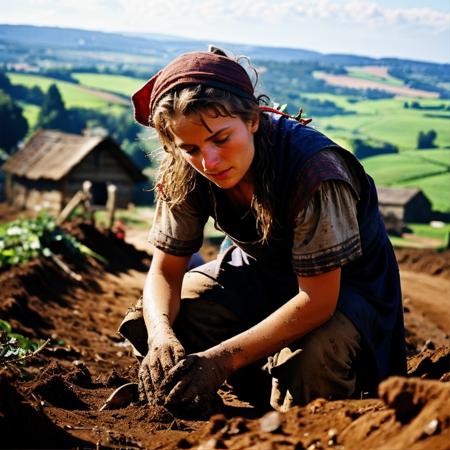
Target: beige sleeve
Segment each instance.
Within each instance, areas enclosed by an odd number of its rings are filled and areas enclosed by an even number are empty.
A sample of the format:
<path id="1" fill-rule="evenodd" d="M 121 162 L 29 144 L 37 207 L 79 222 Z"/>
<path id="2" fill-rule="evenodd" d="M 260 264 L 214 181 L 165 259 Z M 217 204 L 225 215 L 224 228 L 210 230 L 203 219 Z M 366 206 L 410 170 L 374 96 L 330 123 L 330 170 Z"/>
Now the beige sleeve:
<path id="1" fill-rule="evenodd" d="M 149 242 L 159 249 L 167 253 L 178 256 L 188 256 L 198 251 L 203 242 L 203 229 L 208 217 L 208 215 L 200 211 L 187 201 L 170 208 L 166 201 L 159 199 L 157 203 L 152 227 L 149 236 Z"/>
<path id="2" fill-rule="evenodd" d="M 306 206 L 296 217 L 292 253 L 292 262 L 294 271 L 300 276 L 311 276 L 327 272 L 338 268 L 362 255 L 358 223 L 356 213 L 356 205 L 357 201 L 351 188 L 347 183 L 340 181 L 324 181 L 320 186 Z"/>

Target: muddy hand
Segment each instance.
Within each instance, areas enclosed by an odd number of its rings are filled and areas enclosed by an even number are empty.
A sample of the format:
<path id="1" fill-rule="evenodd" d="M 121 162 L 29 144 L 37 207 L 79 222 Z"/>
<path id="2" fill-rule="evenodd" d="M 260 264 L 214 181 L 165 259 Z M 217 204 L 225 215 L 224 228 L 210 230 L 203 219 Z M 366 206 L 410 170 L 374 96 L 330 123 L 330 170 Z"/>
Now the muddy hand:
<path id="1" fill-rule="evenodd" d="M 166 378 L 168 372 L 185 356 L 184 348 L 178 340 L 172 330 L 156 331 L 149 343 L 149 350 L 141 364 L 139 372 L 139 395 L 141 400 L 151 403 L 162 403 L 163 399 L 160 398 L 159 390 L 161 382 Z"/>
<path id="2" fill-rule="evenodd" d="M 165 405 L 169 407 L 178 407 L 194 403 L 198 403 L 203 398 L 210 397 L 215 394 L 228 375 L 228 371 L 220 358 L 210 356 L 205 352 L 189 355 L 170 370 L 166 379 L 161 386 L 161 390 L 166 394 Z"/>

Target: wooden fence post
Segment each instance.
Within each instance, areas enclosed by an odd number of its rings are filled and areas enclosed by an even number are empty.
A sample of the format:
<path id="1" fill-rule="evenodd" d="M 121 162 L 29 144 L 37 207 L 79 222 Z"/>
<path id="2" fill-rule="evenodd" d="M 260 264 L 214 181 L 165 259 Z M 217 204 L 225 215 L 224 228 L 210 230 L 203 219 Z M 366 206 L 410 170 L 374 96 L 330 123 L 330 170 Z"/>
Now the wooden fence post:
<path id="1" fill-rule="evenodd" d="M 108 184 L 107 189 L 107 201 L 106 206 L 108 221 L 108 230 L 111 230 L 114 224 L 115 217 L 116 201 L 116 195 L 117 187 L 113 184 Z"/>
<path id="2" fill-rule="evenodd" d="M 88 219 L 91 224 L 95 225 L 94 212 L 91 203 L 92 195 L 91 191 L 92 185 L 91 181 L 87 180 L 83 182 L 82 187 L 83 193 L 85 194 L 85 198 L 83 202 L 83 206 L 85 211 L 85 213 Z"/>

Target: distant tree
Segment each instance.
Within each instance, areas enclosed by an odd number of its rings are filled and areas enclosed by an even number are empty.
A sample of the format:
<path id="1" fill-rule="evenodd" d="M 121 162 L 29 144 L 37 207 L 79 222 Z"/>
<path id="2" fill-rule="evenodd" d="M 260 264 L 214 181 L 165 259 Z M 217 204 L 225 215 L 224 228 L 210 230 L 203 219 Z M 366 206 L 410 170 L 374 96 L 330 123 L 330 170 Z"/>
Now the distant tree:
<path id="1" fill-rule="evenodd" d="M 7 94 L 15 101 L 22 101 L 40 106 L 43 102 L 44 98 L 44 94 L 38 86 L 34 86 L 30 88 L 22 85 L 11 84 L 10 80 L 4 71 L 0 70 L 0 90 L 3 90 Z"/>
<path id="2" fill-rule="evenodd" d="M 60 93 L 56 85 L 52 84 L 49 88 L 45 97 L 38 117 L 37 128 L 54 129 L 65 131 L 70 131 L 69 117 Z"/>
<path id="3" fill-rule="evenodd" d="M 437 136 L 437 134 L 435 130 L 431 130 L 427 132 L 420 131 L 418 135 L 417 142 L 417 149 L 435 148 L 436 146 L 434 142 Z"/>
<path id="4" fill-rule="evenodd" d="M 366 140 L 356 138 L 352 142 L 352 146 L 354 155 L 359 159 L 363 159 L 368 157 L 375 156 L 383 154 L 394 154 L 399 152 L 398 147 L 391 143 L 387 142 L 370 142 Z"/>
<path id="5" fill-rule="evenodd" d="M 21 107 L 14 103 L 9 95 L 5 94 L 1 89 L 0 92 L 0 148 L 4 149 L 6 152 L 10 153 L 21 139 L 23 139 L 28 130 L 28 125 L 27 121 L 23 115 L 23 111 Z"/>
<path id="6" fill-rule="evenodd" d="M 395 94 L 385 91 L 377 89 L 369 89 L 365 90 L 365 97 L 368 99 L 374 100 L 381 99 L 387 99 L 392 98 L 396 95 Z"/>
<path id="7" fill-rule="evenodd" d="M 46 68 L 42 70 L 41 71 L 42 75 L 45 76 L 56 79 L 67 81 L 72 83 L 79 84 L 79 80 L 78 80 L 72 76 L 72 69 L 64 68 L 57 68 L 54 67 L 50 68 Z"/>
<path id="8" fill-rule="evenodd" d="M 8 94 L 10 91 L 12 87 L 11 83 L 9 79 L 6 74 L 2 71 L 0 71 L 0 90 L 1 90 Z"/>

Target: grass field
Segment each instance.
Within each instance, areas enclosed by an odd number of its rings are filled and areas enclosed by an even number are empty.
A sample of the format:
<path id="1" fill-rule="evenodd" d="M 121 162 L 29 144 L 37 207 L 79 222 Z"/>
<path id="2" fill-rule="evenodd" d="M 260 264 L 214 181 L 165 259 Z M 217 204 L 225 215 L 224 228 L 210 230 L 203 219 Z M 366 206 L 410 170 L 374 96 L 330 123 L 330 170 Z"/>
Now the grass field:
<path id="1" fill-rule="evenodd" d="M 414 235 L 424 237 L 441 240 L 444 244 L 448 238 L 450 231 L 450 223 L 445 224 L 441 227 L 433 227 L 428 224 L 417 224 L 411 223 L 407 225 L 412 231 Z"/>
<path id="2" fill-rule="evenodd" d="M 423 243 L 411 241 L 407 239 L 395 236 L 389 236 L 392 245 L 397 248 L 401 247 L 412 248 L 427 248 L 427 245 Z"/>
<path id="3" fill-rule="evenodd" d="M 431 201 L 434 210 L 445 212 L 450 212 L 450 150 L 424 150 L 422 151 L 412 151 L 399 154 L 389 155 L 382 155 L 365 159 L 362 162 L 366 170 L 374 179 L 379 186 L 405 187 L 416 187 L 422 189 L 425 194 Z"/>
<path id="4" fill-rule="evenodd" d="M 129 96 L 145 83 L 146 80 L 133 78 L 125 76 L 93 73 L 74 73 L 71 75 L 83 85 L 97 89 Z"/>
<path id="5" fill-rule="evenodd" d="M 355 97 L 347 97 L 328 94 L 304 94 L 305 97 L 317 99 L 322 101 L 329 100 L 334 102 L 339 106 L 355 114 L 347 115 L 337 115 L 328 117 L 314 118 L 312 124 L 320 130 L 324 130 L 331 138 L 347 140 L 358 137 L 363 138 L 367 137 L 376 140 L 388 142 L 398 146 L 400 151 L 413 150 L 417 145 L 417 138 L 420 131 L 426 132 L 432 129 L 438 134 L 434 144 L 441 148 L 450 148 L 450 132 L 449 119 L 437 117 L 427 117 L 428 111 L 408 108 L 404 108 L 404 101 L 411 103 L 411 99 L 358 100 L 354 103 Z M 419 99 L 420 104 L 429 106 L 434 105 L 449 105 L 450 101 L 441 99 L 433 100 L 427 100 Z"/>
<path id="6" fill-rule="evenodd" d="M 51 84 L 56 84 L 63 98 L 66 108 L 75 107 L 108 109 L 111 104 L 115 102 L 110 99 L 106 99 L 102 97 L 102 93 L 89 92 L 82 87 L 76 84 L 41 76 L 25 74 L 11 73 L 7 74 L 10 79 L 12 84 L 20 84 L 28 87 L 39 86 L 45 93 Z"/>
<path id="7" fill-rule="evenodd" d="M 36 124 L 40 109 L 38 106 L 32 104 L 21 102 L 20 101 L 20 106 L 23 110 L 24 117 L 25 117 L 28 123 L 29 127 L 29 134 L 33 128 L 34 130 L 34 128 Z"/>
<path id="8" fill-rule="evenodd" d="M 434 210 L 450 213 L 450 172 L 442 174 L 423 178 L 415 181 L 403 182 L 399 183 L 398 186 L 411 187 L 419 187 L 429 197 L 432 202 Z"/>

